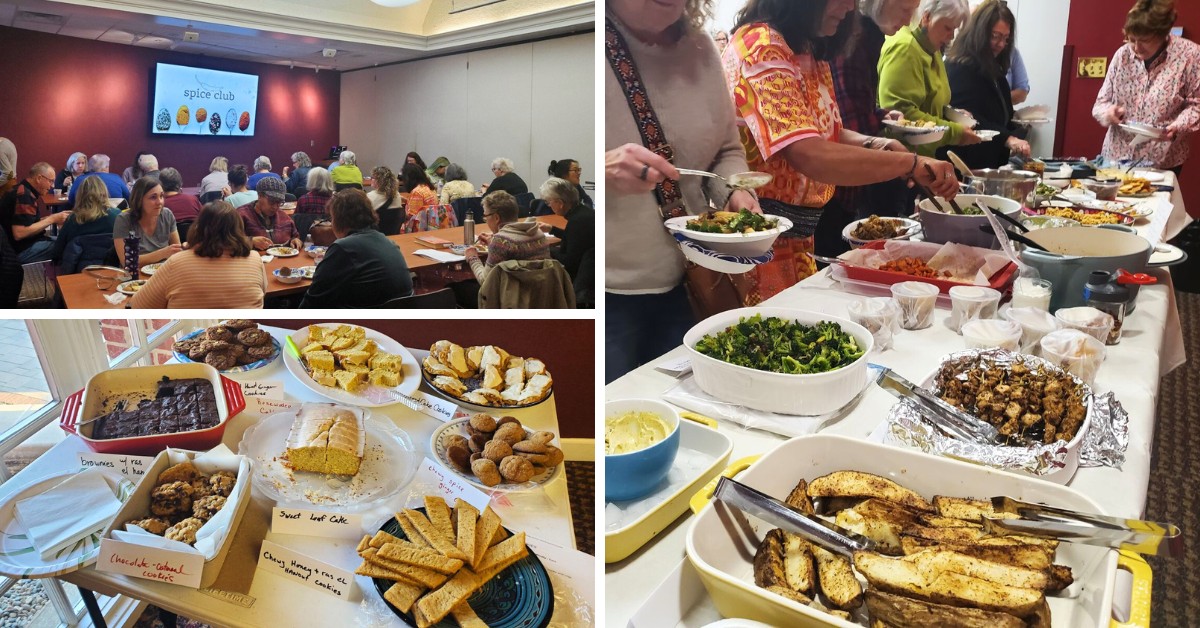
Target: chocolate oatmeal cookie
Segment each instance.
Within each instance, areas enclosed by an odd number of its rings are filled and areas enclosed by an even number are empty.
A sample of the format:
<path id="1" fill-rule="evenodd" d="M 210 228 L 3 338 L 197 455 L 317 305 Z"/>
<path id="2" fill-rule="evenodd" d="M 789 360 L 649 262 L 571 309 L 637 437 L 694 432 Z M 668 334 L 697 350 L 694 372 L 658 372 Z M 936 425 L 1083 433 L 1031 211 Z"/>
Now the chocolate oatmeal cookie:
<path id="1" fill-rule="evenodd" d="M 205 338 L 210 340 L 230 342 L 234 339 L 234 332 L 222 326 L 214 326 L 207 329 L 205 333 Z"/>
<path id="2" fill-rule="evenodd" d="M 241 343 L 248 346 L 257 346 L 270 343 L 270 334 L 262 329 L 252 328 L 240 331 L 237 335 L 237 340 Z"/>
<path id="3" fill-rule="evenodd" d="M 229 369 L 236 365 L 237 360 L 232 351 L 211 351 L 204 357 L 204 362 L 209 365 L 220 371 Z"/>

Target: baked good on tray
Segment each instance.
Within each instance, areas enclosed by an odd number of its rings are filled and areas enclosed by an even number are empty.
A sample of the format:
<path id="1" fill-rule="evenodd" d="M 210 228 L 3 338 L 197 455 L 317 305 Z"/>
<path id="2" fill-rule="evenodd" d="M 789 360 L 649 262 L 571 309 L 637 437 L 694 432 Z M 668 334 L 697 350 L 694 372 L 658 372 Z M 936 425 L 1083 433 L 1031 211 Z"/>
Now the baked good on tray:
<path id="1" fill-rule="evenodd" d="M 402 378 L 402 356 L 380 351 L 375 341 L 365 338 L 365 328 L 342 324 L 333 329 L 311 324 L 308 328 L 308 339 L 301 351 L 311 371 L 311 378 L 321 385 L 340 388 L 353 393 L 362 391 L 369 384 L 391 388 L 399 385 Z"/>
<path id="2" fill-rule="evenodd" d="M 325 404 L 305 404 L 297 414 L 288 437 L 285 456 L 294 470 L 343 475 L 356 475 L 362 462 L 364 445 L 361 415 L 342 407 Z"/>
<path id="3" fill-rule="evenodd" d="M 544 363 L 539 359 L 514 356 L 496 345 L 463 347 L 446 340 L 440 340 L 432 345 L 429 356 L 422 362 L 422 368 L 432 385 L 443 393 L 475 405 L 496 407 L 529 405 L 542 401 L 550 394 L 553 381 Z"/>
<path id="4" fill-rule="evenodd" d="M 446 441 L 446 454 L 452 463 L 462 471 L 473 475 L 483 484 L 490 487 L 505 483 L 523 483 L 564 461 L 563 452 L 552 444 L 554 433 L 546 431 L 528 432 L 515 417 L 498 418 L 480 412 L 472 416 L 464 426 L 465 433 L 452 435 Z"/>
<path id="5" fill-rule="evenodd" d="M 157 383 L 154 399 L 143 400 L 132 408 L 121 405 L 119 409 L 101 416 L 94 421 L 90 438 L 97 440 L 179 433 L 216 427 L 220 420 L 212 383 L 207 379 L 191 378 L 187 379 L 165 379 Z"/>
<path id="6" fill-rule="evenodd" d="M 186 356 L 193 361 L 206 363 L 220 370 L 226 370 L 237 366 L 274 358 L 277 351 L 268 332 L 259 328 L 255 322 L 244 319 L 230 319 L 205 329 L 200 333 L 190 338 L 176 341 L 172 348 L 175 353 Z"/>
<path id="7" fill-rule="evenodd" d="M 195 544 L 197 531 L 223 508 L 236 480 L 236 475 L 227 471 L 219 471 L 211 475 L 202 474 L 189 460 L 168 468 L 155 477 L 148 514 L 143 518 L 126 522 L 153 534 L 189 544 Z"/>

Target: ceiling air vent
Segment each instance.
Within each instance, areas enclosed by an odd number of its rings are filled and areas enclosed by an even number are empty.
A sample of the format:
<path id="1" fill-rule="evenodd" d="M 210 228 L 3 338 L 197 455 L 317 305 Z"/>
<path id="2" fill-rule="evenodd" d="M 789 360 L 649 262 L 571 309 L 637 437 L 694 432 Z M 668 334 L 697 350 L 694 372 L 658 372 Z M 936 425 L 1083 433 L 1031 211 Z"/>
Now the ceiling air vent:
<path id="1" fill-rule="evenodd" d="M 451 0 L 451 8 L 448 14 L 455 14 L 504 1 L 502 0 Z"/>
<path id="2" fill-rule="evenodd" d="M 15 14 L 15 22 L 28 22 L 51 25 L 61 25 L 65 22 L 63 16 L 59 15 L 22 10 Z"/>

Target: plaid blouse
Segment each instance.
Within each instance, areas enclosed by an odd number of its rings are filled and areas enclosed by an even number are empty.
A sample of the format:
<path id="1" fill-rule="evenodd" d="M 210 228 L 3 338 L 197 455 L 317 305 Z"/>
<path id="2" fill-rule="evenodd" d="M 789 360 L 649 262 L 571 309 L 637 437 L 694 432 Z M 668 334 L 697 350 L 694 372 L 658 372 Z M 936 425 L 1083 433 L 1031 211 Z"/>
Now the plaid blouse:
<path id="1" fill-rule="evenodd" d="M 322 193 L 315 190 L 311 190 L 297 199 L 296 213 L 307 214 L 318 214 L 322 215 L 326 214 L 326 207 L 333 195 L 329 193 Z"/>
<path id="2" fill-rule="evenodd" d="M 878 64 L 885 37 L 873 20 L 866 16 L 859 16 L 861 29 L 858 41 L 849 55 L 837 57 L 830 65 L 838 105 L 845 128 L 870 136 L 880 135 L 884 111 L 878 107 L 878 91 L 879 79 Z"/>

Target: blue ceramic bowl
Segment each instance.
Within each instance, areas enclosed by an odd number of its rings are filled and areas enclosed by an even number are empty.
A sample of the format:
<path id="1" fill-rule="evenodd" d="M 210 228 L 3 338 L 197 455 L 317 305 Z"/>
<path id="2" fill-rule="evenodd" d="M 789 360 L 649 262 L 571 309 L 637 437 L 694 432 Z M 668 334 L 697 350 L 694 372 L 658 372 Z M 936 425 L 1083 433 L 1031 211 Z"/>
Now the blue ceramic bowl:
<path id="1" fill-rule="evenodd" d="M 679 446 L 679 415 L 673 407 L 660 401 L 647 399 L 629 399 L 606 402 L 605 417 L 615 416 L 632 411 L 653 412 L 666 421 L 671 430 L 666 438 L 643 449 L 623 454 L 605 454 L 605 501 L 625 501 L 640 498 L 656 489 L 668 474 L 677 454 Z"/>

